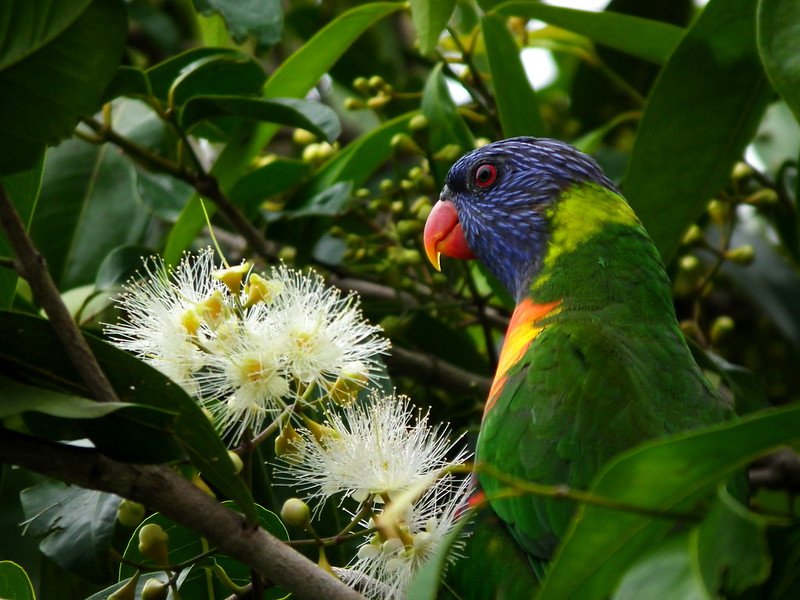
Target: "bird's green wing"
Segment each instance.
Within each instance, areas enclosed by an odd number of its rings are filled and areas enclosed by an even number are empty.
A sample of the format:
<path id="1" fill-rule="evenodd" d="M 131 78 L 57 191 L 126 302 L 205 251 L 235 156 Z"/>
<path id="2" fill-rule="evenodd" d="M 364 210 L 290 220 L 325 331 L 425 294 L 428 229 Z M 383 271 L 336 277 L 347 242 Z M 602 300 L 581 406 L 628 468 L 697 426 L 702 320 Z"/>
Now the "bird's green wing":
<path id="1" fill-rule="evenodd" d="M 610 315 L 553 322 L 537 335 L 521 359 L 508 371 L 505 382 L 490 410 L 486 413 L 478 442 L 477 461 L 522 480 L 548 484 L 562 484 L 585 490 L 602 465 L 617 454 L 648 439 L 723 419 L 725 408 L 692 359 L 678 328 L 634 326 L 624 330 L 606 324 L 619 322 Z M 491 502 L 496 512 L 508 523 L 517 540 L 535 559 L 548 560 L 566 528 L 575 506 L 569 501 L 524 495 Z M 507 485 L 484 473 L 479 478 L 490 500 Z"/>

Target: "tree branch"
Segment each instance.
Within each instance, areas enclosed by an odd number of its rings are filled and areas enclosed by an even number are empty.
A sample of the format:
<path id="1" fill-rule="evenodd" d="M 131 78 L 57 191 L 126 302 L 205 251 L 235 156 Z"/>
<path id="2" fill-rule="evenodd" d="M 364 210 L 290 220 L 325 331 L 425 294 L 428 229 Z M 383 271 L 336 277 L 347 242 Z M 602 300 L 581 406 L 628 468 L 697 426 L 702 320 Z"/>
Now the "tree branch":
<path id="1" fill-rule="evenodd" d="M 491 384 L 490 378 L 475 374 L 455 366 L 432 355 L 414 352 L 394 345 L 390 353 L 384 359 L 390 370 L 411 376 L 420 383 L 434 383 L 443 387 L 454 393 L 469 393 L 484 396 L 488 395 Z"/>
<path id="2" fill-rule="evenodd" d="M 96 360 L 67 308 L 61 300 L 58 289 L 48 271 L 45 259 L 33 244 L 18 213 L 8 197 L 2 185 L 0 185 L 0 224 L 16 256 L 15 264 L 17 272 L 29 283 L 35 299 L 44 310 L 52 324 L 73 365 L 94 397 L 99 401 L 110 402 L 118 400 L 115 392 Z"/>
<path id="3" fill-rule="evenodd" d="M 104 491 L 137 501 L 204 536 L 223 553 L 239 560 L 300 599 L 315 600 L 364 600 L 361 595 L 318 567 L 314 563 L 259 527 L 249 524 L 243 516 L 224 507 L 169 467 L 154 465 L 125 464 L 110 459 L 96 450 L 52 442 L 0 428 L 0 462 L 17 465 L 80 487 Z"/>

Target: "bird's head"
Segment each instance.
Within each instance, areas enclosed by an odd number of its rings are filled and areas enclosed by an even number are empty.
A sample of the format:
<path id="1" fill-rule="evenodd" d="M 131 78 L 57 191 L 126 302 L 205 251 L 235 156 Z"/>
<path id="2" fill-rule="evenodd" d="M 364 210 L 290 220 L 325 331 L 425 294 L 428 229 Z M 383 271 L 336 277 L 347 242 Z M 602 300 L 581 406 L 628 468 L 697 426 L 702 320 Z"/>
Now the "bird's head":
<path id="1" fill-rule="evenodd" d="M 594 160 L 566 143 L 546 138 L 516 137 L 488 144 L 465 155 L 456 162 L 448 173 L 445 186 L 425 225 L 424 244 L 429 261 L 439 270 L 440 254 L 461 259 L 479 258 L 518 301 L 524 295 L 541 265 L 551 235 L 549 217 L 563 190 L 576 183 L 592 182 L 617 191 Z"/>

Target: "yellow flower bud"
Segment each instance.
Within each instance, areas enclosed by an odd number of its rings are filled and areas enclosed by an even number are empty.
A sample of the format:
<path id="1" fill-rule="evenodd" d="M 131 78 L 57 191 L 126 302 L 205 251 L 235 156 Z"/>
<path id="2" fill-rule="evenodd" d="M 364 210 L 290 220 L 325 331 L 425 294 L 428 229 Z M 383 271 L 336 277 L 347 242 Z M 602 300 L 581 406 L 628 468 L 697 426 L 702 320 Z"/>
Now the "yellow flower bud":
<path id="1" fill-rule="evenodd" d="M 735 328 L 735 323 L 733 319 L 725 314 L 716 318 L 712 324 L 710 331 L 710 338 L 713 344 L 717 344 L 731 333 Z"/>
<path id="2" fill-rule="evenodd" d="M 169 585 L 166 583 L 161 581 L 154 577 L 146 581 L 141 594 L 142 600 L 166 600 L 169 590 Z"/>
<path id="3" fill-rule="evenodd" d="M 234 467 L 235 474 L 240 474 L 243 468 L 243 463 L 241 457 L 237 453 L 232 451 L 228 451 L 228 455 Z"/>
<path id="4" fill-rule="evenodd" d="M 416 114 L 409 122 L 409 126 L 410 130 L 415 131 L 420 131 L 426 129 L 429 125 L 429 120 L 425 115 L 421 114 Z"/>
<path id="5" fill-rule="evenodd" d="M 298 128 L 293 131 L 293 142 L 300 146 L 305 146 L 315 141 L 317 137 L 312 133 L 304 129 Z"/>
<path id="6" fill-rule="evenodd" d="M 740 247 L 730 250 L 725 253 L 725 258 L 730 261 L 742 265 L 750 265 L 753 261 L 755 257 L 754 250 L 751 245 L 745 245 Z"/>
<path id="7" fill-rule="evenodd" d="M 302 443 L 302 438 L 297 432 L 291 424 L 287 421 L 275 441 L 275 454 L 278 456 L 285 456 L 290 454 L 297 453 L 298 449 Z"/>
<path id="8" fill-rule="evenodd" d="M 117 521 L 127 527 L 136 527 L 143 521 L 145 514 L 145 508 L 142 504 L 124 498 L 120 503 L 117 510 Z"/>

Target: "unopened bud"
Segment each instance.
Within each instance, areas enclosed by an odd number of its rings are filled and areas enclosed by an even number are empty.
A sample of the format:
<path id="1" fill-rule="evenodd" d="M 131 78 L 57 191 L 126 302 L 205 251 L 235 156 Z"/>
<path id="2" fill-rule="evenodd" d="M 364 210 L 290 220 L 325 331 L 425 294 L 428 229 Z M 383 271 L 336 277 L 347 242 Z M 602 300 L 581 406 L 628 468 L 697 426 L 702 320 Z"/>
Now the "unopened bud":
<path id="1" fill-rule="evenodd" d="M 735 323 L 733 319 L 727 315 L 723 315 L 716 318 L 712 324 L 710 331 L 710 338 L 713 344 L 717 344 L 731 333 L 735 328 Z"/>
<path id="2" fill-rule="evenodd" d="M 388 104 L 392 97 L 384 94 L 380 94 L 370 98 L 366 102 L 368 107 L 374 110 L 378 110 L 382 108 Z"/>
<path id="3" fill-rule="evenodd" d="M 368 80 L 364 77 L 358 77 L 353 80 L 353 88 L 357 91 L 363 94 L 369 93 L 370 89 L 370 85 Z"/>
<path id="4" fill-rule="evenodd" d="M 429 125 L 429 120 L 424 114 L 418 114 L 411 118 L 409 122 L 409 126 L 410 130 L 415 131 L 420 131 L 426 129 Z"/>
<path id="5" fill-rule="evenodd" d="M 423 152 L 416 142 L 407 133 L 397 133 L 391 139 L 390 144 L 395 150 L 405 152 L 409 154 L 422 154 Z"/>
<path id="6" fill-rule="evenodd" d="M 145 514 L 145 507 L 140 503 L 127 499 L 123 499 L 118 506 L 117 511 L 117 521 L 127 527 L 133 528 L 138 526 L 144 518 Z"/>
<path id="7" fill-rule="evenodd" d="M 140 553 L 147 558 L 151 559 L 158 565 L 166 565 L 169 563 L 168 558 L 168 541 L 169 537 L 159 524 L 153 523 L 148 523 L 141 527 L 138 534 L 139 540 L 138 548 Z"/>
<path id="8" fill-rule="evenodd" d="M 364 110 L 367 106 L 363 101 L 357 98 L 351 97 L 347 97 L 344 101 L 343 105 L 345 109 L 350 111 L 359 110 Z"/>
<path id="9" fill-rule="evenodd" d="M 310 520 L 310 510 L 307 504 L 302 500 L 298 498 L 290 498 L 284 502 L 280 512 L 280 516 L 283 522 L 295 527 L 304 528 L 307 526 Z"/>
<path id="10" fill-rule="evenodd" d="M 235 474 L 239 474 L 243 469 L 243 463 L 241 457 L 237 453 L 232 451 L 228 451 L 228 455 L 233 465 Z"/>
<path id="11" fill-rule="evenodd" d="M 686 231 L 682 239 L 682 244 L 687 245 L 695 245 L 703 240 L 703 233 L 701 228 L 697 225 L 693 223 Z"/>
<path id="12" fill-rule="evenodd" d="M 728 215 L 728 210 L 726 205 L 720 200 L 715 199 L 710 201 L 707 207 L 707 210 L 713 222 L 718 225 L 722 225 L 726 222 Z"/>
<path id="13" fill-rule="evenodd" d="M 306 146 L 303 150 L 301 157 L 304 162 L 311 163 L 315 162 L 317 159 L 317 153 L 319 145 L 316 143 L 311 143 Z"/>
<path id="14" fill-rule="evenodd" d="M 381 76 L 377 75 L 373 75 L 373 76 L 369 78 L 368 83 L 369 87 L 374 90 L 379 90 L 383 88 L 386 84 L 385 80 Z"/>
<path id="15" fill-rule="evenodd" d="M 299 146 L 305 146 L 315 141 L 317 137 L 312 133 L 304 129 L 298 128 L 293 131 L 293 142 Z"/>
<path id="16" fill-rule="evenodd" d="M 733 179 L 737 180 L 749 177 L 753 174 L 752 168 L 747 164 L 740 161 L 735 164 L 733 169 L 732 174 Z"/>
<path id="17" fill-rule="evenodd" d="M 433 156 L 433 160 L 448 162 L 454 161 L 462 154 L 462 149 L 460 145 L 456 144 L 448 144 L 437 151 Z"/>
<path id="18" fill-rule="evenodd" d="M 730 250 L 725 253 L 725 258 L 730 261 L 742 265 L 750 265 L 753 261 L 755 257 L 753 247 L 750 245 L 745 245 L 740 247 Z"/>

